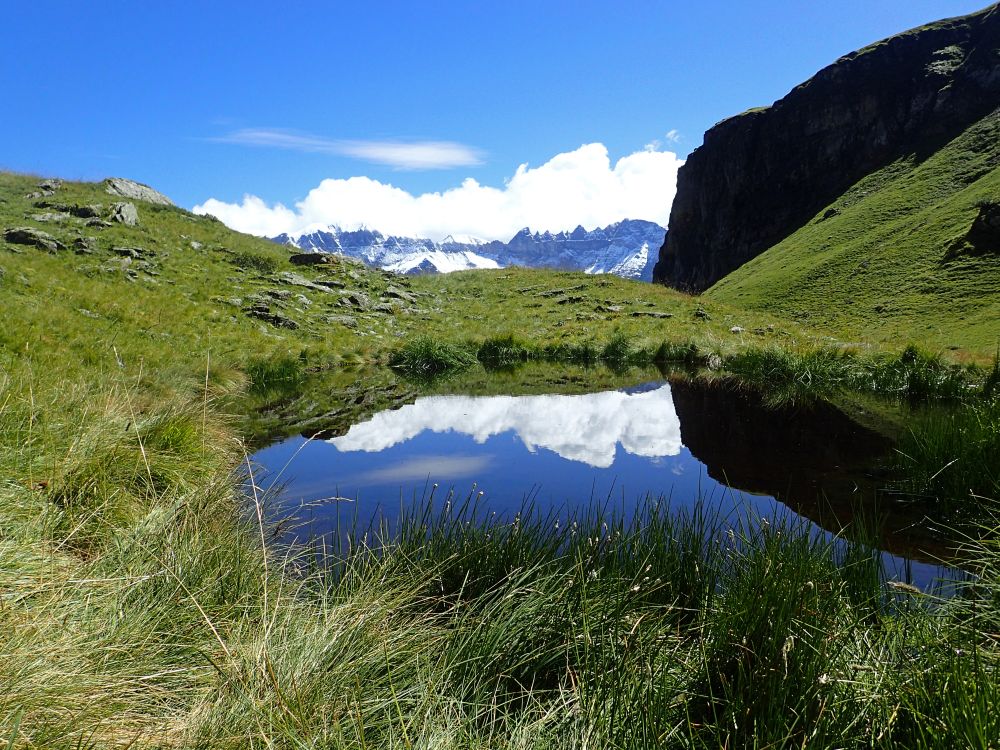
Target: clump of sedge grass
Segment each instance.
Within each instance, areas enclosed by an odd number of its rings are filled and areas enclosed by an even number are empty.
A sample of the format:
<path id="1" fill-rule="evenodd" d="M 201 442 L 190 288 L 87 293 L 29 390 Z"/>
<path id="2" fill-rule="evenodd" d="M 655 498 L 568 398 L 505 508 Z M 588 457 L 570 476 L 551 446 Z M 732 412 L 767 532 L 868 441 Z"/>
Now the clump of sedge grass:
<path id="1" fill-rule="evenodd" d="M 488 338 L 479 345 L 476 357 L 487 369 L 512 369 L 530 360 L 534 354 L 528 345 L 509 334 Z"/>
<path id="2" fill-rule="evenodd" d="M 466 369 L 476 362 L 476 356 L 469 346 L 462 344 L 455 344 L 430 337 L 420 337 L 406 343 L 403 347 L 392 354 L 389 361 L 390 368 L 412 377 L 421 378 L 434 377 Z"/>
<path id="3" fill-rule="evenodd" d="M 246 367 L 246 372 L 249 379 L 249 393 L 259 397 L 268 397 L 278 395 L 283 395 L 296 392 L 305 380 L 305 371 L 303 357 L 294 357 L 290 355 L 279 355 L 268 358 L 257 358 L 250 360 Z"/>

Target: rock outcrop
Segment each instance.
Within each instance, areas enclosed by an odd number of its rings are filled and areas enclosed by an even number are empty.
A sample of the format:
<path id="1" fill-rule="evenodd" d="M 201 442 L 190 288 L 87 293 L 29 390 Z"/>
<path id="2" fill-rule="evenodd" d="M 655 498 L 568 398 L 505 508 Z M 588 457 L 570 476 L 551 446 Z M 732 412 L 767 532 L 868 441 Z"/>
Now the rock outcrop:
<path id="1" fill-rule="evenodd" d="M 134 204 L 127 202 L 121 202 L 112 204 L 109 216 L 110 222 L 118 222 L 128 226 L 136 226 L 138 223 L 138 213 Z"/>
<path id="2" fill-rule="evenodd" d="M 654 271 L 654 280 L 698 293 L 794 232 L 863 177 L 905 155 L 924 157 L 1000 106 L 1000 6 L 995 5 L 980 12 L 914 29 L 843 57 L 769 107 L 753 110 L 719 123 L 706 133 L 703 145 L 694 151 L 680 170 L 667 236 Z"/>
<path id="3" fill-rule="evenodd" d="M 33 246 L 53 253 L 65 249 L 64 245 L 48 233 L 29 227 L 14 227 L 4 231 L 4 240 L 9 243 L 20 245 Z"/>
<path id="4" fill-rule="evenodd" d="M 110 194 L 133 200 L 137 200 L 159 205 L 174 206 L 173 202 L 167 197 L 148 186 L 134 181 L 122 178 L 108 178 L 105 182 L 105 191 Z"/>

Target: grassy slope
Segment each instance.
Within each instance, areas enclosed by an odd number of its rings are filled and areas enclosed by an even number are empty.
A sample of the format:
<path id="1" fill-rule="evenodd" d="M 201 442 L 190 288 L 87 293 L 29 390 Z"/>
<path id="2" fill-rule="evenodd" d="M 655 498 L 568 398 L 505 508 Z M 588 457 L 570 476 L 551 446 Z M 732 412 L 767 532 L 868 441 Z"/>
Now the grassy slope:
<path id="1" fill-rule="evenodd" d="M 666 340 L 695 341 L 708 351 L 727 351 L 775 340 L 784 346 L 816 340 L 807 330 L 764 313 L 744 314 L 725 305 L 709 304 L 710 319 L 693 315 L 700 303 L 666 288 L 609 277 L 520 269 L 417 278 L 395 277 L 351 263 L 336 264 L 328 269 L 292 266 L 288 249 L 230 230 L 218 222 L 180 209 L 137 202 L 139 226 L 92 229 L 76 218 L 54 223 L 34 221 L 31 216 L 49 211 L 26 196 L 36 190 L 37 178 L 0 172 L 0 229 L 29 226 L 49 233 L 68 247 L 56 253 L 0 241 L 0 280 L 4 325 L 0 327 L 0 365 L 11 367 L 16 360 L 59 372 L 67 381 L 120 380 L 124 368 L 152 394 L 203 387 L 207 372 L 212 393 L 238 393 L 246 387 L 248 366 L 256 359 L 290 358 L 306 365 L 317 385 L 308 396 L 287 404 L 282 393 L 257 396 L 253 405 L 270 407 L 249 428 L 267 434 L 299 416 L 336 410 L 337 395 L 357 379 L 346 367 L 384 364 L 390 351 L 417 334 L 464 342 L 509 332 L 537 344 L 591 341 L 600 344 L 617 331 L 646 346 Z M 331 281 L 368 296 L 373 308 L 363 312 L 341 304 L 341 290 L 324 291 L 285 284 L 277 276 L 289 271 L 314 281 Z M 101 184 L 66 183 L 44 202 L 109 205 L 120 199 L 106 194 Z M 244 313 L 252 297 L 270 292 L 288 295 L 286 300 L 270 300 L 272 309 L 297 321 L 298 329 L 279 328 Z M 416 294 L 390 311 L 375 309 L 391 285 Z M 141 247 L 145 256 L 125 267 L 116 247 Z M 93 237 L 96 249 L 90 254 L 76 254 L 72 244 L 80 237 Z M 392 389 L 391 374 L 384 371 L 375 377 L 379 388 Z M 355 329 L 336 321 L 345 315 L 355 319 Z M 634 316 L 635 312 L 669 314 L 670 318 Z M 728 329 L 738 324 L 748 332 L 734 335 Z"/>
<path id="2" fill-rule="evenodd" d="M 924 160 L 910 158 L 893 164 L 865 178 L 795 233 L 717 283 L 705 295 L 707 299 L 769 312 L 834 332 L 845 339 L 891 345 L 912 340 L 935 350 L 959 349 L 974 357 L 993 354 L 1000 339 L 1000 254 L 964 255 L 949 260 L 945 257 L 952 244 L 964 236 L 977 214 L 976 201 L 1000 198 L 1000 117 L 994 113 Z M 828 209 L 835 209 L 840 213 L 822 220 Z"/>
<path id="3" fill-rule="evenodd" d="M 291 301 L 282 309 L 303 324 L 298 330 L 276 329 L 214 299 L 278 288 L 272 274 L 238 269 L 236 252 L 253 253 L 285 269 L 287 250 L 231 232 L 213 221 L 139 203 L 141 227 L 101 229 L 94 255 L 50 254 L 28 247 L 0 248 L 0 622 L 0 739 L 17 747 L 628 747 L 869 746 L 902 747 L 971 746 L 970 731 L 996 737 L 995 649 L 977 633 L 996 632 L 995 607 L 975 609 L 979 631 L 962 632 L 963 612 L 930 615 L 907 594 L 893 594 L 878 583 L 871 555 L 860 549 L 847 567 L 805 536 L 750 524 L 743 544 L 730 545 L 720 528 L 706 547 L 704 527 L 662 519 L 644 529 L 615 531 L 597 521 L 567 537 L 548 524 L 504 526 L 493 534 L 448 518 L 430 534 L 419 528 L 380 559 L 359 548 L 337 582 L 304 575 L 300 563 L 271 552 L 268 531 L 238 512 L 246 504 L 231 474 L 243 451 L 214 398 L 241 392 L 252 357 L 290 355 L 321 366 L 374 361 L 411 331 L 464 340 L 511 330 L 536 339 L 605 338 L 617 326 L 638 339 L 695 338 L 710 348 L 738 348 L 744 340 L 800 341 L 799 330 L 710 303 L 711 321 L 694 315 L 696 301 L 664 290 L 614 279 L 516 270 L 413 280 L 412 313 L 357 313 L 358 333 L 323 322 L 324 314 L 345 312 L 326 291 L 301 290 L 312 304 Z M 32 178 L 1 175 L 0 218 L 5 226 L 30 225 Z M 118 244 L 153 249 L 156 276 L 102 270 Z M 376 296 L 389 283 L 382 274 L 344 267 L 332 276 Z M 52 201 L 108 204 L 99 186 L 67 184 Z M 69 243 L 82 226 L 38 224 Z M 668 320 L 631 317 L 632 309 L 669 310 Z M 729 333 L 733 324 L 763 326 L 761 335 Z M 352 379 L 337 366 L 321 374 Z"/>

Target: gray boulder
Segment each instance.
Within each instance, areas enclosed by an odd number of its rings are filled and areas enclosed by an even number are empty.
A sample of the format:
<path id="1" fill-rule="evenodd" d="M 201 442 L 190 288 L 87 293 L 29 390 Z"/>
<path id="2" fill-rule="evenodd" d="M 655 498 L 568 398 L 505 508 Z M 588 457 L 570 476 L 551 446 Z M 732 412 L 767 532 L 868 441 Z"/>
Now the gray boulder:
<path id="1" fill-rule="evenodd" d="M 37 247 L 53 253 L 65 249 L 64 245 L 49 234 L 40 230 L 28 227 L 8 228 L 4 233 L 4 240 L 12 244 L 17 244 Z"/>
<path id="2" fill-rule="evenodd" d="M 110 178 L 105 181 L 105 191 L 110 194 L 134 200 L 138 200 L 158 205 L 173 206 L 173 202 L 167 197 L 146 185 L 130 180 L 122 178 Z"/>
<path id="3" fill-rule="evenodd" d="M 128 226 L 136 226 L 138 223 L 138 212 L 134 204 L 126 202 L 122 202 L 112 204 L 109 220 L 113 222 L 118 222 Z"/>

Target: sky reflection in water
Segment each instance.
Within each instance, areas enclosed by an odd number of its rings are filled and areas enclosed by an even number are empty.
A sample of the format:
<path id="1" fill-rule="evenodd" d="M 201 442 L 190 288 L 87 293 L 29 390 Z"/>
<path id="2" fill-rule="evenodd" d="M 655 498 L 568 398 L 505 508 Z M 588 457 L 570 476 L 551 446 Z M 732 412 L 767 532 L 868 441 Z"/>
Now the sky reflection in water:
<path id="1" fill-rule="evenodd" d="M 377 414 L 327 442 L 292 438 L 259 451 L 255 457 L 270 479 L 285 485 L 276 513 L 294 514 L 307 507 L 309 534 L 324 534 L 336 528 L 338 513 L 365 520 L 380 512 L 393 517 L 401 505 L 426 497 L 432 482 L 441 485 L 434 496 L 441 501 L 450 488 L 462 499 L 471 492 L 483 492 L 482 502 L 489 510 L 512 515 L 530 497 L 536 510 L 569 512 L 596 502 L 609 502 L 611 507 L 628 514 L 647 495 L 668 497 L 673 508 L 690 508 L 700 499 L 736 520 L 748 512 L 774 519 L 796 518 L 796 514 L 772 497 L 731 490 L 708 476 L 706 468 L 682 443 L 680 421 L 669 384 L 655 383 L 635 388 L 579 395 L 489 396 L 432 396 Z M 898 568 L 898 575 L 925 585 L 939 573 L 936 567 L 922 563 L 903 564 L 886 556 L 890 569 Z"/>

